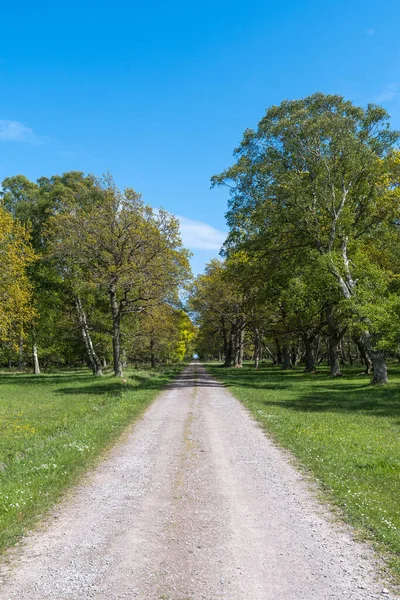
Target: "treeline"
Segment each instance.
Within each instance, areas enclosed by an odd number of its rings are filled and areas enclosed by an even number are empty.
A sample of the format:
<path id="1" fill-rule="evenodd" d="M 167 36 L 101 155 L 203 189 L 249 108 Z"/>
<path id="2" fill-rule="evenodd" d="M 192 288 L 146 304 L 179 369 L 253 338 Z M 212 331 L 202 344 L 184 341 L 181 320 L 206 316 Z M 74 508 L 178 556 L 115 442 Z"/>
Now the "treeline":
<path id="1" fill-rule="evenodd" d="M 227 216 L 229 234 L 223 249 L 224 262 L 212 261 L 195 283 L 191 302 L 200 326 L 198 349 L 202 357 L 221 356 L 226 366 L 241 366 L 244 354 L 253 355 L 257 366 L 260 356 L 268 357 L 288 368 L 298 361 L 311 373 L 323 361 L 328 361 L 332 376 L 339 376 L 342 362 L 363 361 L 373 383 L 387 383 L 387 356 L 398 357 L 400 334 L 400 238 L 399 234 L 400 178 L 400 154 L 397 148 L 399 133 L 390 129 L 389 116 L 382 107 L 371 104 L 364 110 L 339 96 L 318 93 L 301 100 L 284 102 L 267 110 L 256 130 L 246 130 L 241 145 L 235 150 L 236 164 L 213 178 L 213 184 L 230 186 L 230 201 Z"/>
<path id="2" fill-rule="evenodd" d="M 4 179 L 2 185 L 0 211 L 0 252 L 2 268 L 0 276 L 0 365 L 22 367 L 31 366 L 37 375 L 42 366 L 78 365 L 86 362 L 96 376 L 100 376 L 104 367 L 112 362 L 115 375 L 122 376 L 126 362 L 178 362 L 192 356 L 196 330 L 180 303 L 179 292 L 190 278 L 189 253 L 181 244 L 178 221 L 164 210 L 152 210 L 133 189 L 119 190 L 110 176 L 99 179 L 76 171 L 48 178 L 43 177 L 34 182 L 21 175 Z"/>

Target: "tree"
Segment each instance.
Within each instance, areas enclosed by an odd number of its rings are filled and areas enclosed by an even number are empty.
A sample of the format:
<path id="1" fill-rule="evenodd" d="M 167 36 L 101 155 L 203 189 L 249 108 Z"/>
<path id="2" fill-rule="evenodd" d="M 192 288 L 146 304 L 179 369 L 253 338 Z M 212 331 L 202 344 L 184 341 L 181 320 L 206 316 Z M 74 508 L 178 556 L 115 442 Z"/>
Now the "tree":
<path id="1" fill-rule="evenodd" d="M 28 231 L 0 205 L 0 262 L 2 266 L 0 277 L 0 339 L 3 343 L 23 339 L 27 327 L 35 315 L 31 301 L 32 290 L 27 275 L 27 269 L 35 260 L 35 255 L 30 243 Z"/>
<path id="2" fill-rule="evenodd" d="M 128 356 L 135 361 L 140 360 L 149 362 L 153 368 L 160 362 L 165 363 L 169 362 L 176 363 L 190 360 L 193 356 L 197 331 L 186 312 L 165 302 L 149 308 L 135 318 L 135 322 L 129 326 L 129 320 L 126 326 L 126 343 Z"/>
<path id="3" fill-rule="evenodd" d="M 63 353 L 60 344 L 62 340 L 72 340 L 76 333 L 73 322 L 66 317 L 71 305 L 75 307 L 75 312 L 90 365 L 97 376 L 101 374 L 100 362 L 95 352 L 82 297 L 83 292 L 77 284 L 76 278 L 61 269 L 55 258 L 49 255 L 46 236 L 46 230 L 50 217 L 58 213 L 72 197 L 84 207 L 90 191 L 94 191 L 95 186 L 93 177 L 87 176 L 80 172 L 69 172 L 60 176 L 56 175 L 50 178 L 40 177 L 35 184 L 22 175 L 6 178 L 2 184 L 4 205 L 11 214 L 29 230 L 33 246 L 38 257 L 37 261 L 27 270 L 32 288 L 32 301 L 36 315 L 30 326 L 34 371 L 36 375 L 40 373 L 39 359 L 48 360 L 53 352 L 54 360 L 61 361 L 69 355 L 70 344 L 66 344 Z M 67 336 L 64 335 L 67 324 L 70 328 Z M 66 356 L 61 356 L 60 351 Z"/>
<path id="4" fill-rule="evenodd" d="M 143 203 L 141 196 L 129 188 L 122 192 L 116 187 L 111 177 L 107 177 L 102 180 L 96 180 L 94 189 L 89 192 L 84 202 L 73 193 L 58 214 L 50 219 L 49 228 L 53 252 L 68 269 L 78 270 L 83 283 L 108 295 L 113 346 L 114 372 L 116 376 L 123 376 L 122 363 L 121 322 L 125 314 L 139 314 L 147 308 L 169 300 L 176 301 L 179 288 L 189 276 L 188 253 L 181 245 L 178 221 L 163 210 L 155 211 Z"/>
<path id="5" fill-rule="evenodd" d="M 197 277 L 191 291 L 190 307 L 196 314 L 196 320 L 200 327 L 198 342 L 198 352 L 200 356 L 217 355 L 224 355 L 224 366 L 228 367 L 232 366 L 241 367 L 243 362 L 246 329 L 249 324 L 249 320 L 251 296 L 251 288 L 246 289 L 246 285 L 235 278 L 237 274 L 234 262 L 213 260 L 206 267 L 205 273 Z"/>
<path id="6" fill-rule="evenodd" d="M 399 162 L 395 147 L 399 134 L 389 128 L 387 112 L 375 104 L 362 109 L 338 96 L 318 93 L 301 100 L 286 101 L 267 110 L 256 131 L 247 130 L 240 146 L 235 152 L 237 161 L 235 165 L 212 179 L 215 185 L 228 184 L 231 189 L 231 198 L 227 215 L 230 232 L 226 246 L 227 254 L 240 248 L 261 255 L 277 253 L 290 259 L 306 260 L 311 248 L 318 253 L 344 299 L 349 301 L 356 297 L 357 281 L 354 275 L 354 260 L 363 246 L 364 239 L 378 233 L 397 213 L 399 202 L 398 174 Z M 383 383 L 387 380 L 382 350 L 377 345 L 376 336 L 368 331 L 368 321 L 363 318 L 365 327 L 363 334 L 364 343 L 374 365 L 374 383 Z M 344 331 L 334 319 L 330 317 L 332 357 Z M 357 303 L 353 303 L 353 318 L 360 319 Z"/>

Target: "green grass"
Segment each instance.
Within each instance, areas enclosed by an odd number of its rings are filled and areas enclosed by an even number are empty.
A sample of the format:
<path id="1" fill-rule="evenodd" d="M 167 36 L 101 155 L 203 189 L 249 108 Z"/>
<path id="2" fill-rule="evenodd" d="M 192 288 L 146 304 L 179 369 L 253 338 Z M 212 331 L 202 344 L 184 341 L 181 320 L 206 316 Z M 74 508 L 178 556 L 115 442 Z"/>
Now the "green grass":
<path id="1" fill-rule="evenodd" d="M 248 365 L 241 369 L 224 369 L 214 365 L 207 365 L 207 370 L 231 388 L 233 393 L 251 412 L 279 444 L 290 450 L 319 482 L 325 494 L 340 510 L 340 514 L 355 527 L 363 537 L 371 540 L 386 559 L 396 578 L 400 582 L 400 367 L 396 366 L 390 369 L 390 385 L 383 387 L 370 386 L 368 377 L 360 375 L 361 367 L 344 370 L 345 377 L 333 380 L 324 369 L 316 375 L 305 374 L 301 368 L 284 372 L 278 367 L 262 366 L 258 372 Z"/>
<path id="2" fill-rule="evenodd" d="M 0 374 L 0 551 L 12 544 L 45 513 L 60 497 L 63 491 L 77 481 L 80 474 L 91 465 L 102 450 L 113 441 L 124 428 L 139 416 L 159 392 L 179 371 L 181 367 L 126 371 L 126 384 L 109 374 L 101 378 L 95 378 L 86 371 L 66 371 L 36 376 L 23 374 Z"/>

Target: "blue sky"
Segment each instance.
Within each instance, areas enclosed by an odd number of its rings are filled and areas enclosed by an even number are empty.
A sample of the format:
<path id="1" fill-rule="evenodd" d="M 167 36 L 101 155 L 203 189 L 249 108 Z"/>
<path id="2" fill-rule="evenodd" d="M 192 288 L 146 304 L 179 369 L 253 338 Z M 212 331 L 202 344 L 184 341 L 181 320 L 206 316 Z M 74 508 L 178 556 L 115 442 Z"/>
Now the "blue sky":
<path id="1" fill-rule="evenodd" d="M 232 149 L 238 144 L 245 128 L 255 126 L 269 106 L 287 98 L 299 98 L 317 91 L 343 94 L 357 104 L 381 103 L 390 111 L 393 126 L 400 129 L 400 52 L 398 30 L 400 19 L 400 2 L 361 0 L 259 2 L 217 1 L 89 2 L 72 0 L 63 3 L 22 0 L 2 6 L 2 29 L 0 37 L 0 179 L 20 172 L 32 179 L 74 169 L 99 174 L 110 171 L 120 186 L 133 186 L 155 208 L 160 206 L 181 217 L 184 242 L 194 251 L 193 271 L 202 272 L 205 262 L 216 255 L 224 237 L 227 190 L 210 190 L 210 177 L 232 163 Z"/>

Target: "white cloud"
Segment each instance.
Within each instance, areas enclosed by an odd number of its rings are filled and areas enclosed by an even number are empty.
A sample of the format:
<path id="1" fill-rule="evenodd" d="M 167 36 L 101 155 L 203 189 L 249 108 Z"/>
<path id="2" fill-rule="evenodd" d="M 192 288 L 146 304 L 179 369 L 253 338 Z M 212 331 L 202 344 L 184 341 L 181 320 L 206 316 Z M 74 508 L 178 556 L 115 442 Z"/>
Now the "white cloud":
<path id="1" fill-rule="evenodd" d="M 365 30 L 365 33 L 370 36 L 376 35 L 375 34 L 375 29 L 371 28 L 369 28 Z"/>
<path id="2" fill-rule="evenodd" d="M 381 102 L 390 101 L 396 99 L 400 94 L 400 83 L 396 82 L 387 85 L 382 91 L 381 93 L 377 95 L 374 99 L 375 102 Z"/>
<path id="3" fill-rule="evenodd" d="M 180 228 L 183 244 L 190 249 L 211 250 L 220 250 L 220 249 L 226 238 L 226 233 L 219 230 L 206 223 L 189 219 L 178 215 L 177 217 L 180 223 Z"/>
<path id="4" fill-rule="evenodd" d="M 0 120 L 0 141 L 9 141 L 29 143 L 29 144 L 36 145 L 44 142 L 46 138 L 43 138 L 37 135 L 32 128 L 28 127 L 17 121 L 5 120 Z"/>

